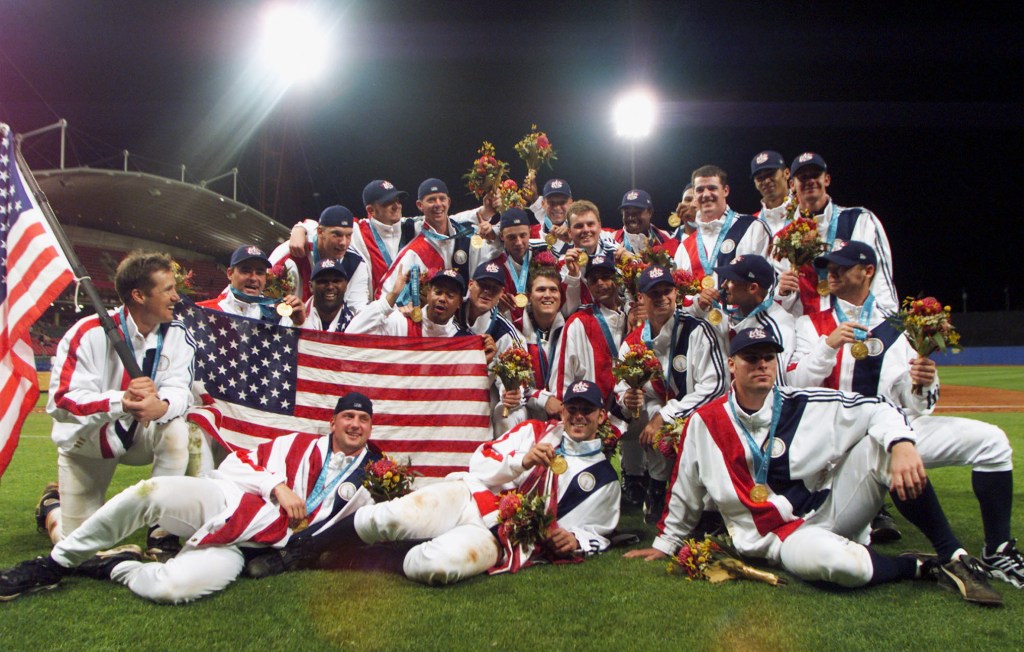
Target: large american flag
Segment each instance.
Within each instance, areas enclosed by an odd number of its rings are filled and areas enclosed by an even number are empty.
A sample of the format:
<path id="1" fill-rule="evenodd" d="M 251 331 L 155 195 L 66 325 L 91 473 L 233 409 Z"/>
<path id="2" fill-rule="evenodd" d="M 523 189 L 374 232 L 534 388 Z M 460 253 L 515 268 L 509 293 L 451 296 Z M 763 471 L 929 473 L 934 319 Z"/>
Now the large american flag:
<path id="1" fill-rule="evenodd" d="M 70 267 L 31 192 L 27 189 L 22 171 L 18 165 L 12 133 L 6 124 L 0 123 L 0 476 L 6 470 L 19 440 L 21 426 L 38 399 L 39 391 L 29 328 L 54 301 L 73 278 Z"/>
<path id="2" fill-rule="evenodd" d="M 491 439 L 489 382 L 480 337 L 420 338 L 355 335 L 282 327 L 188 304 L 181 307 L 178 314 L 194 336 L 197 345 L 196 379 L 213 404 L 208 408 L 193 411 L 189 419 L 220 439 L 229 447 L 252 448 L 275 437 L 295 432 L 326 434 L 338 397 L 351 391 L 361 391 L 373 400 L 373 428 L 371 440 L 402 464 L 409 460 L 426 481 L 467 469 L 470 456 L 481 442 Z"/>

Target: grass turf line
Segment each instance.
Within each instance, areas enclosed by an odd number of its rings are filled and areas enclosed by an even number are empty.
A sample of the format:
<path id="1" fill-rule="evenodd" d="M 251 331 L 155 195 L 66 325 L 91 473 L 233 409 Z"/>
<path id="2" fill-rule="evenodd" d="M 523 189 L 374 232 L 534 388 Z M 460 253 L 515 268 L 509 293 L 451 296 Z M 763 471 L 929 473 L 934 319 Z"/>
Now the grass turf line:
<path id="1" fill-rule="evenodd" d="M 402 649 L 478 649 L 482 647 L 630 649 L 650 649 L 685 646 L 703 649 L 803 649 L 826 646 L 846 649 L 1024 647 L 1024 628 L 1019 627 L 1024 592 L 996 582 L 1007 603 L 1001 611 L 974 607 L 927 583 L 905 583 L 852 592 L 825 592 L 794 581 L 782 588 L 738 581 L 716 586 L 665 575 L 664 564 L 621 559 L 620 549 L 576 565 L 533 568 L 513 576 L 482 577 L 444 589 L 424 587 L 395 576 L 365 572 L 299 572 L 259 581 L 241 579 L 218 595 L 176 608 L 154 605 L 135 597 L 122 585 L 70 577 L 59 590 L 0 605 L 0 644 L 4 650 L 178 649 L 201 645 L 209 650 Z M 34 414 L 26 425 L 25 436 L 0 487 L 0 566 L 48 551 L 46 537 L 36 532 L 31 512 L 42 486 L 56 473 L 47 417 Z M 982 542 L 980 520 L 967 469 L 938 469 L 930 474 L 953 526 L 970 550 L 977 552 Z M 986 413 L 975 416 L 1006 428 L 1017 451 L 1024 450 L 1024 414 Z M 905 540 L 880 549 L 895 554 L 907 548 L 927 549 L 924 539 L 901 520 Z M 119 467 L 112 492 L 147 476 L 148 468 Z M 623 529 L 645 528 L 635 512 L 623 518 Z M 1012 531 L 1022 534 L 1020 490 Z M 653 530 L 648 528 L 642 544 L 648 546 Z M 1019 469 L 1024 458 L 1018 451 L 1014 456 Z M 131 540 L 141 543 L 142 531 Z"/>

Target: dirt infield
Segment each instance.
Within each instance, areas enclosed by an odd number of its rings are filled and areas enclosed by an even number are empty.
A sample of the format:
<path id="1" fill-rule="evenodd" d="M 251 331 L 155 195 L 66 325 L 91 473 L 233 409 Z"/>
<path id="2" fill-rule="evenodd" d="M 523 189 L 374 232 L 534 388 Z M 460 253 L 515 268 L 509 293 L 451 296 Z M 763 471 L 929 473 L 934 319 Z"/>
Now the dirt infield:
<path id="1" fill-rule="evenodd" d="M 967 411 L 994 412 L 1024 412 L 1024 391 L 1019 391 L 955 385 L 942 385 L 940 391 L 940 399 L 935 411 Z"/>

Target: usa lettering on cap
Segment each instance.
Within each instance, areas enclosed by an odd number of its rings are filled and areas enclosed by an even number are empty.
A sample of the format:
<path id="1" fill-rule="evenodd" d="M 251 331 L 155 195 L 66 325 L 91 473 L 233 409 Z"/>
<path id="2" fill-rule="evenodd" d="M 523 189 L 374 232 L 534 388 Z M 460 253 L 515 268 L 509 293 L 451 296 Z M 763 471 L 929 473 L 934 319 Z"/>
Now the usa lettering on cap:
<path id="1" fill-rule="evenodd" d="M 636 191 L 629 191 L 626 196 L 627 200 L 633 200 L 637 199 L 639 195 Z"/>
<path id="2" fill-rule="evenodd" d="M 766 331 L 762 328 L 752 328 L 749 334 L 749 339 L 763 339 L 767 337 Z"/>
<path id="3" fill-rule="evenodd" d="M 655 267 L 650 270 L 649 276 L 652 278 L 659 278 L 663 275 L 663 271 L 661 268 Z"/>
<path id="4" fill-rule="evenodd" d="M 499 271 L 497 264 L 491 263 L 485 268 L 487 272 L 495 273 Z"/>
<path id="5" fill-rule="evenodd" d="M 572 388 L 572 392 L 584 392 L 589 388 L 588 384 L 584 381 L 578 381 Z"/>
<path id="6" fill-rule="evenodd" d="M 254 246 L 251 246 L 246 249 L 247 253 L 251 255 L 263 255 L 263 253 L 258 247 Z"/>
<path id="7" fill-rule="evenodd" d="M 768 160 L 768 156 L 767 152 L 762 152 L 756 157 L 755 161 L 757 164 L 761 164 L 766 162 Z"/>
<path id="8" fill-rule="evenodd" d="M 381 182 L 381 187 L 387 190 L 393 189 L 395 187 L 390 182 L 385 180 Z"/>
<path id="9" fill-rule="evenodd" d="M 557 189 L 562 187 L 564 183 L 560 180 L 552 180 L 550 184 L 551 188 L 553 188 Z"/>

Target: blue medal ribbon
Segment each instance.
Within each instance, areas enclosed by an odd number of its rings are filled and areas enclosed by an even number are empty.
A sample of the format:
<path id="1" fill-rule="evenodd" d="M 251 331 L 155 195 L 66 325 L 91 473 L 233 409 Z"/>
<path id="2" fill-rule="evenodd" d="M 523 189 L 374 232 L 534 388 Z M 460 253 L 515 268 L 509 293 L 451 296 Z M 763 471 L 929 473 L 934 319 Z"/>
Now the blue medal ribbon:
<path id="1" fill-rule="evenodd" d="M 837 233 L 838 221 L 834 208 L 834 205 L 831 201 L 828 206 L 829 227 L 826 241 L 827 247 L 825 251 L 827 253 L 832 251 Z M 817 274 L 819 282 L 827 280 L 827 268 L 817 269 Z"/>
<path id="2" fill-rule="evenodd" d="M 383 240 L 373 225 L 371 220 L 368 224 L 376 244 L 384 259 L 386 268 L 390 268 L 392 263 L 392 259 Z"/>
<path id="3" fill-rule="evenodd" d="M 875 299 L 874 295 L 870 293 L 862 306 L 857 320 L 864 325 L 869 325 Z M 833 300 L 833 309 L 838 323 L 841 324 L 849 320 L 839 307 L 838 300 Z M 867 337 L 867 331 L 855 327 L 854 332 L 854 338 L 859 341 L 864 341 Z"/>
<path id="4" fill-rule="evenodd" d="M 670 388 L 673 386 L 673 376 L 671 372 L 674 368 L 672 362 L 677 343 L 678 331 L 678 326 L 680 314 L 677 310 L 673 315 L 671 327 L 672 328 L 667 360 L 668 364 L 668 368 L 663 369 L 664 377 Z M 641 336 L 648 349 L 654 352 L 653 338 L 649 319 L 645 321 Z"/>
<path id="5" fill-rule="evenodd" d="M 328 494 L 333 491 L 344 477 L 350 468 L 359 458 L 358 454 L 352 457 L 352 460 L 342 468 L 332 480 L 329 486 L 325 486 L 327 474 L 332 453 L 332 442 L 329 440 L 326 458 L 322 465 L 321 471 L 315 484 L 313 491 L 306 499 L 306 507 L 307 515 L 311 513 L 320 505 Z"/>
<path id="6" fill-rule="evenodd" d="M 451 235 L 443 235 L 438 233 L 428 224 L 424 224 L 421 233 L 428 239 L 434 242 L 442 242 L 456 239 L 475 232 L 475 227 L 467 224 L 456 224 L 456 232 Z M 448 224 L 453 224 L 450 220 Z"/>
<path id="7" fill-rule="evenodd" d="M 589 457 L 594 456 L 603 452 L 603 445 L 600 439 L 598 438 L 584 442 L 575 442 L 578 447 L 587 444 L 599 444 L 594 450 L 581 453 L 568 453 L 565 449 L 565 440 L 567 436 L 563 434 L 559 444 L 555 451 L 556 454 L 566 457 Z"/>
<path id="8" fill-rule="evenodd" d="M 709 257 L 704 246 L 703 237 L 698 237 L 697 242 L 697 250 L 700 261 L 706 275 L 713 275 L 715 265 L 711 261 L 717 261 L 724 241 L 736 218 L 736 214 L 731 208 L 727 208 L 725 215 L 724 222 L 713 249 L 711 256 Z"/>
<path id="9" fill-rule="evenodd" d="M 729 391 L 729 405 L 735 420 L 739 426 L 744 436 L 753 459 L 755 470 L 755 483 L 767 486 L 767 477 L 775 435 L 781 415 L 781 393 L 777 385 L 773 387 L 773 404 L 771 425 L 763 448 L 758 446 L 750 433 L 741 420 L 735 405 L 734 396 L 734 391 Z"/>
<path id="10" fill-rule="evenodd" d="M 616 357 L 618 353 L 614 338 L 606 319 L 602 313 L 601 305 L 595 303 L 593 307 L 593 312 L 601 328 L 612 359 Z"/>
<path id="11" fill-rule="evenodd" d="M 511 262 L 511 257 L 506 254 L 505 265 L 514 284 L 517 293 L 525 294 L 531 256 L 531 252 L 528 250 L 525 255 L 518 274 L 515 272 Z"/>

